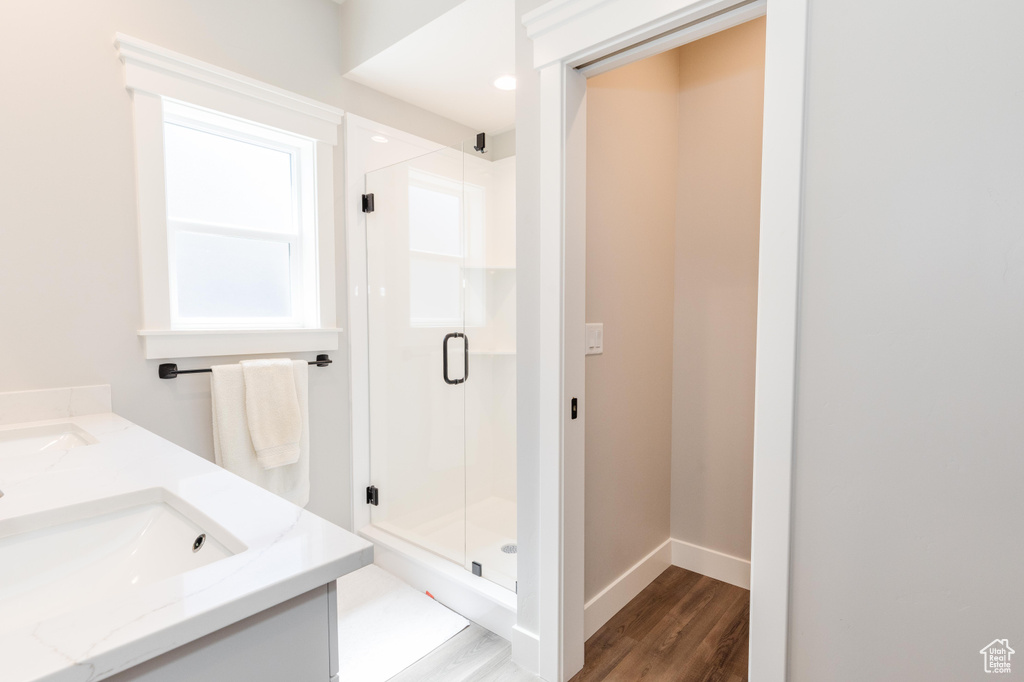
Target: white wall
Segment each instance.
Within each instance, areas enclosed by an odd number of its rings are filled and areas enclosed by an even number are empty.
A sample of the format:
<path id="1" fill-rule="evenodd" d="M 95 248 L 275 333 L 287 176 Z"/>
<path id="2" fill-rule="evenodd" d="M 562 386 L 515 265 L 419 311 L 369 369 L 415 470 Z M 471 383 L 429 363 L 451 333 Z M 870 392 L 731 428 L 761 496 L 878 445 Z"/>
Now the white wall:
<path id="1" fill-rule="evenodd" d="M 1018 526 L 1024 515 L 1024 191 L 1024 57 L 1020 37 L 1024 5 L 1015 0 L 962 4 L 921 1 L 840 3 L 811 0 L 810 7 L 794 490 L 790 678 L 795 681 L 983 680 L 980 649 L 999 636 L 1021 653 L 1024 642 L 1024 544 Z M 1015 673 L 1024 662 L 1013 657 Z"/>
<path id="2" fill-rule="evenodd" d="M 761 161 L 764 91 L 765 18 L 759 18 L 678 48 L 673 53 L 679 59 L 679 171 L 677 188 L 672 424 L 672 538 L 745 559 L 750 559 L 754 397 Z"/>
<path id="3" fill-rule="evenodd" d="M 140 317 L 131 102 L 112 43 L 117 30 L 443 143 L 469 138 L 473 131 L 343 79 L 338 72 L 338 6 L 328 0 L 165 0 L 97 0 L 88 4 L 66 0 L 10 0 L 4 4 L 0 44 L 0 80 L 4 88 L 0 116 L 0 288 L 0 392 L 110 382 L 115 411 L 190 450 L 212 459 L 208 378 L 188 375 L 170 382 L 156 378 L 157 361 L 144 361 L 137 333 Z M 332 367 L 310 371 L 312 471 L 311 510 L 345 526 L 350 516 L 348 392 L 344 334 Z M 340 146 L 336 155 L 338 320 L 345 320 L 343 158 Z M 179 361 L 182 367 L 199 367 L 235 358 L 194 358 Z"/>
<path id="4" fill-rule="evenodd" d="M 460 4 L 464 0 L 344 0 L 340 7 L 338 24 L 341 38 L 339 66 L 341 73 L 347 73 L 357 66 Z"/>
<path id="5" fill-rule="evenodd" d="M 498 161 L 511 156 L 515 155 L 516 138 L 515 129 L 495 135 L 488 135 L 486 140 L 487 154 L 491 161 Z"/>

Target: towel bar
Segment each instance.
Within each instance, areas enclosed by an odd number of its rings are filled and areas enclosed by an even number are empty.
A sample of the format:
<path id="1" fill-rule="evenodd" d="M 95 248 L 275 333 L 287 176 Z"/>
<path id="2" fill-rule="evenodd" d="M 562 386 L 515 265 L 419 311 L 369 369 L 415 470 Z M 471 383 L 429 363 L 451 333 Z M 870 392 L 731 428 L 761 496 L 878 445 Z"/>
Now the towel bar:
<path id="1" fill-rule="evenodd" d="M 158 372 L 161 379 L 173 379 L 182 374 L 211 373 L 212 368 L 184 370 L 179 370 L 176 364 L 172 363 L 159 364 Z M 318 367 L 325 367 L 333 362 L 327 354 L 318 354 L 315 361 L 309 361 L 308 365 L 314 365 Z"/>

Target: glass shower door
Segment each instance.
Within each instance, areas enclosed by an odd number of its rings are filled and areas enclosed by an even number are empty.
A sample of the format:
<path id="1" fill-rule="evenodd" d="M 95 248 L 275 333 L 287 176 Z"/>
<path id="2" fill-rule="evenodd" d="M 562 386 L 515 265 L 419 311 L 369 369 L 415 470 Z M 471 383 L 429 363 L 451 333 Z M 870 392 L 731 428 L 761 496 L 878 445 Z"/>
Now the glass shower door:
<path id="1" fill-rule="evenodd" d="M 516 586 L 516 528 L 515 159 L 480 154 L 470 141 L 461 148 L 444 149 L 366 174 L 366 192 L 373 195 L 373 211 L 366 215 L 368 282 L 371 482 L 378 490 L 378 505 L 369 507 L 372 524 L 446 558 L 512 591 Z"/>
<path id="2" fill-rule="evenodd" d="M 463 184 L 463 155 L 461 150 L 446 148 L 418 158 L 366 174 L 366 192 L 373 195 L 374 210 L 366 216 L 369 351 L 371 483 L 378 489 L 378 505 L 370 507 L 372 524 L 460 564 L 466 565 L 466 493 L 465 394 L 470 352 L 465 333 L 465 250 Z"/>

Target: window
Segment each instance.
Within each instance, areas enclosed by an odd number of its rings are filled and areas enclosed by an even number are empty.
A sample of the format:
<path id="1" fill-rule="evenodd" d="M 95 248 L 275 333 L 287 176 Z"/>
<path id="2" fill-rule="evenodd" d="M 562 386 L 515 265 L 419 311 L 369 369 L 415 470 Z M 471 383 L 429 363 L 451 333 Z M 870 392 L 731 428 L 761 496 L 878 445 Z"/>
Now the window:
<path id="1" fill-rule="evenodd" d="M 116 41 L 134 111 L 142 303 L 142 337 L 146 358 L 156 358 L 331 350 L 339 348 L 335 301 L 334 256 L 333 158 L 342 111 L 318 102 L 120 34 Z"/>
<path id="2" fill-rule="evenodd" d="M 164 166 L 172 329 L 252 329 L 317 327 L 316 249 L 313 192 L 303 191 L 315 182 L 313 141 L 168 101 L 164 105 Z"/>

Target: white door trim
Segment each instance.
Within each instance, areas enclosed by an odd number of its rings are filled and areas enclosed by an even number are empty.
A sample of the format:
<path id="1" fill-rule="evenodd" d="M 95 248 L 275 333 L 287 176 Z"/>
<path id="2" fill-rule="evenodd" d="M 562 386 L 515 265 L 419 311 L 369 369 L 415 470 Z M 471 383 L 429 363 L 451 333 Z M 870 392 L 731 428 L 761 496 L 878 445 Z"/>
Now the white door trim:
<path id="1" fill-rule="evenodd" d="M 541 296 L 539 380 L 540 552 L 539 571 L 539 671 L 546 680 L 559 682 L 572 676 L 583 664 L 583 478 L 585 406 L 581 399 L 579 419 L 569 419 L 569 400 L 585 396 L 582 342 L 585 296 L 585 77 L 574 68 L 649 41 L 665 48 L 673 38 L 658 38 L 672 29 L 698 26 L 701 20 L 717 20 L 717 31 L 729 27 L 722 15 L 745 16 L 753 11 L 746 0 L 553 0 L 522 17 L 534 48 L 534 65 L 540 72 L 540 250 L 538 262 Z M 768 0 L 757 342 L 751 583 L 750 678 L 753 682 L 785 682 L 787 670 L 791 489 L 801 206 L 807 0 Z M 708 33 L 694 29 L 691 40 Z M 633 58 L 648 55 L 637 49 Z"/>

